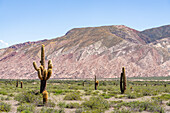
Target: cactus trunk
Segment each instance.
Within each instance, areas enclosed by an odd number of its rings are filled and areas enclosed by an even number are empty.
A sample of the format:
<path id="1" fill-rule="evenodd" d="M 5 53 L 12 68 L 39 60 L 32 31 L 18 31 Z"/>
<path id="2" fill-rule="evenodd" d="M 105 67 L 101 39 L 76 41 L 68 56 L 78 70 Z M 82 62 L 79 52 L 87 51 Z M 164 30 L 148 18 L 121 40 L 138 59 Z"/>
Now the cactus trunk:
<path id="1" fill-rule="evenodd" d="M 46 90 L 46 82 L 48 81 L 44 80 L 41 80 L 40 89 L 40 93 L 44 93 L 42 92 Z"/>
<path id="2" fill-rule="evenodd" d="M 18 81 L 17 79 L 16 86 L 17 88 L 18 86 Z"/>
<path id="3" fill-rule="evenodd" d="M 94 80 L 95 84 L 95 90 L 97 90 L 96 79 L 96 75 L 95 77 L 95 82 Z"/>
<path id="4" fill-rule="evenodd" d="M 23 82 L 21 80 L 21 88 L 23 88 Z"/>
<path id="5" fill-rule="evenodd" d="M 125 68 L 123 66 L 121 75 L 120 80 L 120 89 L 122 94 L 124 94 L 124 93 L 126 89 L 126 81 Z"/>
<path id="6" fill-rule="evenodd" d="M 124 92 L 122 85 L 123 75 L 121 72 L 120 83 L 120 88 L 122 95 Z"/>

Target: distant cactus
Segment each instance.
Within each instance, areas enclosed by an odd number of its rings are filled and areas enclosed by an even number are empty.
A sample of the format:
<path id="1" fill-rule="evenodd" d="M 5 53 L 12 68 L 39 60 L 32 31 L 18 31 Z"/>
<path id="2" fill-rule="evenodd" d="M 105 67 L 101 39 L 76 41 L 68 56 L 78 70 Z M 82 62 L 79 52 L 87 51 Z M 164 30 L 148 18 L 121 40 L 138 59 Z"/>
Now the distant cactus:
<path id="1" fill-rule="evenodd" d="M 120 80 L 120 89 L 122 94 L 125 92 L 126 88 L 126 79 L 125 72 L 125 68 L 123 66 L 121 75 Z"/>
<path id="2" fill-rule="evenodd" d="M 164 87 L 166 87 L 166 84 L 164 84 Z"/>
<path id="3" fill-rule="evenodd" d="M 16 86 L 17 88 L 18 86 L 18 81 L 17 79 Z"/>
<path id="4" fill-rule="evenodd" d="M 53 65 L 52 67 L 52 62 L 50 59 L 48 62 L 48 68 L 46 71 L 45 66 L 45 52 L 44 45 L 42 45 L 41 50 L 41 62 L 40 60 L 41 66 L 38 68 L 35 62 L 33 62 L 33 65 L 35 69 L 38 73 L 38 76 L 41 81 L 40 89 L 40 93 L 41 93 L 46 90 L 46 84 L 47 80 L 51 77 L 52 73 L 52 69 Z"/>
<path id="5" fill-rule="evenodd" d="M 46 105 L 47 105 L 48 99 L 48 93 L 45 89 L 45 91 L 43 91 L 43 104 Z"/>
<path id="6" fill-rule="evenodd" d="M 21 80 L 20 84 L 21 82 L 21 88 L 23 88 L 23 82 Z"/>
<path id="7" fill-rule="evenodd" d="M 94 80 L 95 84 L 95 90 L 97 90 L 97 87 L 99 83 L 99 81 L 96 81 L 96 74 L 95 77 L 95 82 Z"/>
<path id="8" fill-rule="evenodd" d="M 83 81 L 82 85 L 84 86 L 85 85 L 85 81 Z"/>

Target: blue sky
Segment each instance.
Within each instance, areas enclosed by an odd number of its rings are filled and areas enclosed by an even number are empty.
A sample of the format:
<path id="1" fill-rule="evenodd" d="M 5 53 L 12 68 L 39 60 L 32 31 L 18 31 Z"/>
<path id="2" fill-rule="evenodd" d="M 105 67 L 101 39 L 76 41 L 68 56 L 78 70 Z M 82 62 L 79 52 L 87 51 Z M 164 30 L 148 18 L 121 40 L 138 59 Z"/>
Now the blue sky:
<path id="1" fill-rule="evenodd" d="M 0 0 L 0 48 L 7 47 L 11 45 L 28 41 L 35 41 L 45 39 L 49 39 L 58 37 L 63 35 L 69 30 L 73 28 L 86 27 L 98 26 L 109 25 L 124 25 L 141 31 L 142 30 L 154 27 L 170 24 L 170 0 Z"/>

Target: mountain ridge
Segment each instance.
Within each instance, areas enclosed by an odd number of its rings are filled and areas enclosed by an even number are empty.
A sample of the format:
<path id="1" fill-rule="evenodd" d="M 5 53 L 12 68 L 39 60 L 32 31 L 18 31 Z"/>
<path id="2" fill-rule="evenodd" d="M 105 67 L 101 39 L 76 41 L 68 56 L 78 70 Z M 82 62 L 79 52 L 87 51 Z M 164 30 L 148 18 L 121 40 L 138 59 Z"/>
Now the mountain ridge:
<path id="1" fill-rule="evenodd" d="M 46 60 L 52 59 L 54 65 L 53 74 L 53 78 L 93 78 L 93 75 L 96 74 L 98 78 L 112 78 L 119 77 L 121 71 L 121 67 L 124 66 L 126 67 L 128 77 L 135 77 L 139 76 L 143 77 L 148 76 L 170 76 L 170 71 L 168 67 L 170 66 L 170 37 L 169 39 L 170 31 L 170 25 L 159 27 L 160 28 L 149 29 L 142 31 L 138 31 L 123 25 L 114 25 L 110 26 L 93 27 L 79 28 L 75 28 L 68 31 L 64 36 L 48 40 L 44 40 L 32 42 L 28 42 L 15 45 L 8 47 L 10 48 L 0 49 L 0 61 L 1 65 L 0 70 L 0 78 L 7 79 L 11 78 L 16 79 L 36 79 L 37 77 L 36 73 L 33 68 L 32 64 L 33 60 L 39 62 L 41 44 L 45 45 Z M 158 31 L 159 35 L 147 35 L 157 33 Z M 159 37 L 160 35 L 165 37 Z M 155 36 L 155 39 L 152 37 Z"/>

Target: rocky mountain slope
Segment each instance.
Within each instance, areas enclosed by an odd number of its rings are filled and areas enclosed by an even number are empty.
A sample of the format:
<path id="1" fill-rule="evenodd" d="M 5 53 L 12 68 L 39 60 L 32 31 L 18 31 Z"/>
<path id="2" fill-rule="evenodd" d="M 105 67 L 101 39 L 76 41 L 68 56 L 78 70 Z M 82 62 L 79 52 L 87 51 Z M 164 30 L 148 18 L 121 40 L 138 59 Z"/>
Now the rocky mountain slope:
<path id="1" fill-rule="evenodd" d="M 52 78 L 93 78 L 95 74 L 99 78 L 112 78 L 119 77 L 121 72 L 121 68 L 124 66 L 126 70 L 126 75 L 129 77 L 136 77 L 165 76 L 170 76 L 170 25 L 160 27 L 151 29 L 145 30 L 141 32 L 123 25 L 116 25 L 112 26 L 93 27 L 83 28 L 76 28 L 69 31 L 63 36 L 50 40 L 45 40 L 34 42 L 28 42 L 21 44 L 15 45 L 4 49 L 0 49 L 0 79 L 34 79 L 38 78 L 37 73 L 33 68 L 32 62 L 35 61 L 39 64 L 41 43 L 45 45 L 46 60 L 52 59 L 54 65 Z"/>

